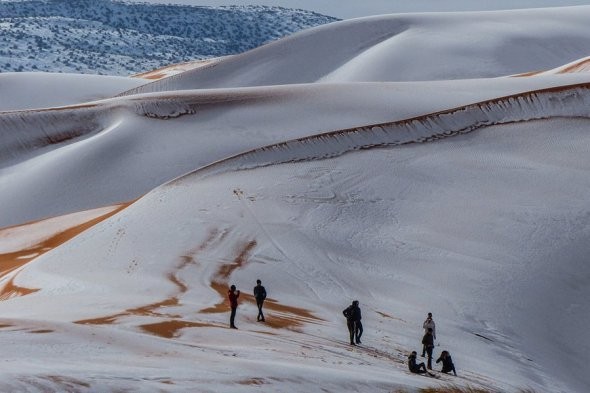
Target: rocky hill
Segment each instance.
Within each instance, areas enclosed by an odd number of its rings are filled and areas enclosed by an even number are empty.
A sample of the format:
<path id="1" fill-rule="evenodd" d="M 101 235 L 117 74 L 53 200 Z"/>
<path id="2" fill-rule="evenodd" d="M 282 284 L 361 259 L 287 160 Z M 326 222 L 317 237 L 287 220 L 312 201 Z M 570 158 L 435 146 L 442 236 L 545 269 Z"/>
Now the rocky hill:
<path id="1" fill-rule="evenodd" d="M 128 75 L 179 62 L 216 57 L 240 53 L 306 28 L 332 22 L 338 19 L 307 11 L 265 6 L 198 7 L 193 6 L 137 4 L 105 0 L 43 0 L 21 1 L 0 1 L 0 72 L 29 71 L 67 72 L 121 75 Z"/>

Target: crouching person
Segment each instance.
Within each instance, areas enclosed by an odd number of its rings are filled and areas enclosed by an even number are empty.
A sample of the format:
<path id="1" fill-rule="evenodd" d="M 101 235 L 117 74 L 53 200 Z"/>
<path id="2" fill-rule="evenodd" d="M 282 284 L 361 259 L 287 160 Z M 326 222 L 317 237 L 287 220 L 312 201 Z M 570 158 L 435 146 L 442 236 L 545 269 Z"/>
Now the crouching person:
<path id="1" fill-rule="evenodd" d="M 441 372 L 444 373 L 448 373 L 452 371 L 455 376 L 457 375 L 455 369 L 455 367 L 450 354 L 449 352 L 445 350 L 441 353 L 440 357 L 436 360 L 436 363 L 442 362 L 442 368 Z"/>
<path id="2" fill-rule="evenodd" d="M 417 351 L 413 351 L 408 357 L 408 363 L 409 371 L 413 373 L 422 374 L 427 373 L 426 367 L 424 363 L 422 362 L 418 364 L 416 362 Z"/>

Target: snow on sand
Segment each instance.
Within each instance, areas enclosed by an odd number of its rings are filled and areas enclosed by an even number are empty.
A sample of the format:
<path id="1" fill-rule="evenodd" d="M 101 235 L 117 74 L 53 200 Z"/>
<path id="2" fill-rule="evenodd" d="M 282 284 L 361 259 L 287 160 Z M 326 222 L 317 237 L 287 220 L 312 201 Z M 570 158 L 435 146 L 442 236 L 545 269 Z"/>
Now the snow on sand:
<path id="1" fill-rule="evenodd" d="M 346 21 L 314 29 L 237 56 L 150 83 L 138 78 L 98 87 L 94 82 L 65 94 L 39 87 L 38 100 L 46 109 L 26 107 L 27 90 L 37 82 L 4 75 L 11 83 L 30 84 L 22 93 L 22 107 L 0 113 L 0 200 L 4 208 L 0 217 L 1 308 L 0 339 L 6 355 L 0 378 L 1 391 L 354 391 L 396 391 L 451 384 L 479 387 L 495 391 L 584 392 L 590 381 L 585 371 L 590 342 L 582 333 L 590 321 L 588 274 L 590 136 L 589 75 L 583 71 L 588 49 L 590 6 L 563 9 L 507 12 L 394 15 Z M 444 348 L 451 352 L 460 376 L 435 379 L 408 374 L 406 353 L 420 349 L 421 323 L 429 310 L 437 323 L 437 356 Z M 360 301 L 365 329 L 362 346 L 350 348 L 342 311 L 354 298 Z M 235 331 L 228 329 L 227 288 L 232 283 L 242 290 Z M 266 323 L 257 322 L 252 288 L 259 277 L 267 288 Z M 535 77 L 507 77 L 528 72 Z"/>

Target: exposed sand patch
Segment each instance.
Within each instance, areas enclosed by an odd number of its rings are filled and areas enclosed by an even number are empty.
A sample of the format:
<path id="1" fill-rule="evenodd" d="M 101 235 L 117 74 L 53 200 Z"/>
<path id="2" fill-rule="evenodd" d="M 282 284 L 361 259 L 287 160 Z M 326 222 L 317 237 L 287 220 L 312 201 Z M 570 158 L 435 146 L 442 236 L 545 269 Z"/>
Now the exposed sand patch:
<path id="1" fill-rule="evenodd" d="M 513 77 L 525 77 L 534 76 L 542 74 L 566 74 L 573 73 L 590 72 L 590 58 L 580 60 L 561 67 L 560 67 L 546 71 L 535 71 L 513 75 Z"/>
<path id="2" fill-rule="evenodd" d="M 398 320 L 403 322 L 406 323 L 406 321 L 400 318 L 392 316 L 383 312 L 377 311 L 375 311 L 375 312 L 383 317 L 390 319 Z"/>
<path id="3" fill-rule="evenodd" d="M 586 59 L 581 61 L 580 61 L 562 69 L 557 73 L 561 74 L 577 72 L 590 72 L 590 59 Z"/>
<path id="4" fill-rule="evenodd" d="M 133 75 L 131 77 L 137 78 L 141 78 L 151 80 L 156 80 L 171 76 L 208 65 L 215 61 L 212 60 L 198 60 L 196 61 L 186 62 L 163 67 L 150 71 Z"/>
<path id="5" fill-rule="evenodd" d="M 252 379 L 237 381 L 238 384 L 243 385 L 262 385 L 266 383 L 264 379 L 260 378 L 250 378 Z"/>
<path id="6" fill-rule="evenodd" d="M 18 320 L 8 322 L 0 323 L 0 329 L 6 328 L 10 328 L 9 331 L 23 331 L 28 333 L 37 334 L 41 334 L 52 333 L 56 330 L 45 327 L 42 323 L 36 323 L 26 320 L 22 321 Z"/>
<path id="7" fill-rule="evenodd" d="M 87 383 L 80 380 L 69 377 L 59 376 L 53 375 L 49 375 L 45 377 L 43 377 L 55 383 L 60 385 L 64 389 L 63 392 L 70 392 L 79 391 L 79 388 L 83 387 L 86 388 L 90 388 L 91 385 Z"/>
<path id="8" fill-rule="evenodd" d="M 543 71 L 532 71 L 530 72 L 522 73 L 520 74 L 512 75 L 512 77 L 525 77 L 534 76 L 543 73 Z"/>
<path id="9" fill-rule="evenodd" d="M 16 297 L 23 296 L 39 291 L 39 289 L 32 289 L 28 288 L 20 287 L 14 284 L 14 277 L 4 285 L 0 291 L 0 301 L 8 300 L 8 299 Z"/>
<path id="10" fill-rule="evenodd" d="M 0 277 L 1 277 L 14 270 L 21 267 L 41 255 L 57 247 L 86 230 L 91 227 L 119 212 L 131 204 L 132 202 L 117 205 L 110 211 L 95 217 L 90 220 L 56 233 L 48 238 L 43 240 L 32 246 L 25 249 L 7 253 L 0 254 Z M 8 236 L 13 232 L 15 228 L 23 229 L 32 228 L 34 231 L 34 226 L 39 223 L 48 221 L 52 219 L 48 219 L 11 227 L 0 229 L 0 238 Z"/>
<path id="11" fill-rule="evenodd" d="M 229 307 L 227 304 L 227 292 L 229 288 L 228 282 L 231 275 L 235 270 L 243 266 L 247 260 L 251 251 L 254 249 L 257 243 L 254 239 L 238 248 L 239 250 L 238 254 L 234 259 L 233 263 L 222 265 L 215 274 L 213 280 L 210 285 L 220 296 L 224 300 L 221 302 L 211 307 L 201 310 L 201 312 L 208 313 L 219 313 L 228 311 Z"/>
<path id="12" fill-rule="evenodd" d="M 0 254 L 0 278 L 11 272 L 29 263 L 38 257 L 55 248 L 102 221 L 110 217 L 129 206 L 132 202 L 118 205 L 112 210 L 83 223 L 69 228 L 58 233 L 26 249 L 8 253 Z M 6 300 L 18 296 L 24 296 L 39 290 L 20 287 L 14 284 L 14 276 L 10 281 L 0 288 L 0 301 Z M 14 229 L 14 226 L 0 230 L 0 238 L 5 234 Z M 35 226 L 36 222 L 22 225 L 17 227 Z"/>
<path id="13" fill-rule="evenodd" d="M 160 308 L 167 307 L 171 307 L 179 305 L 179 301 L 177 297 L 172 297 L 159 302 L 140 307 L 129 309 L 125 312 L 128 314 L 143 316 L 162 316 L 175 318 L 180 317 L 179 315 L 165 314 L 159 313 L 155 311 Z"/>
<path id="14" fill-rule="evenodd" d="M 0 254 L 0 277 L 1 277 L 14 270 L 26 264 L 41 254 L 40 249 L 34 251 L 30 249 L 11 253 Z"/>
<path id="15" fill-rule="evenodd" d="M 178 336 L 181 329 L 191 327 L 222 327 L 214 324 L 179 320 L 170 320 L 162 322 L 150 324 L 140 325 L 140 328 L 151 334 L 166 338 L 174 338 Z"/>
<path id="16" fill-rule="evenodd" d="M 175 314 L 167 314 L 156 312 L 157 309 L 164 307 L 170 307 L 179 305 L 179 301 L 176 297 L 172 297 L 159 302 L 135 308 L 125 310 L 123 312 L 107 316 L 89 319 L 74 321 L 74 323 L 81 324 L 103 325 L 115 323 L 117 319 L 124 317 L 133 315 L 140 316 L 153 316 L 158 317 L 179 318 L 182 316 Z"/>
<path id="17" fill-rule="evenodd" d="M 79 324 L 103 325 L 108 324 L 112 324 L 119 318 L 127 315 L 129 314 L 123 313 L 119 313 L 121 314 L 117 314 L 109 316 L 82 320 L 74 321 L 74 323 Z"/>

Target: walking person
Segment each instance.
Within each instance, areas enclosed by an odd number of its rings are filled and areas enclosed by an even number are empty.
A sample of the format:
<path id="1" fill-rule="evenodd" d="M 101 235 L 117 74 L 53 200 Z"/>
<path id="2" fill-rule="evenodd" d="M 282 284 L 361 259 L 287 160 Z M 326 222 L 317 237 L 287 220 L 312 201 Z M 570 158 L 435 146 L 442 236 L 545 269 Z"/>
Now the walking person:
<path id="1" fill-rule="evenodd" d="M 416 363 L 417 352 L 413 351 L 408 357 L 408 367 L 410 372 L 419 374 L 423 374 L 427 373 L 427 371 L 423 362 L 419 364 Z"/>
<path id="2" fill-rule="evenodd" d="M 258 308 L 258 312 L 257 321 L 265 322 L 265 319 L 262 310 L 263 305 L 264 301 L 266 298 L 267 294 L 265 288 L 261 284 L 261 280 L 259 279 L 256 281 L 257 285 L 255 286 L 253 291 L 256 302 Z"/>
<path id="3" fill-rule="evenodd" d="M 359 305 L 359 301 L 355 300 L 354 302 L 343 311 L 343 315 L 347 318 L 347 326 L 349 331 L 350 343 L 352 345 L 361 344 L 360 337 L 362 336 L 363 330 L 361 319 L 361 311 Z"/>
<path id="4" fill-rule="evenodd" d="M 238 299 L 241 291 L 237 290 L 235 285 L 231 285 L 230 290 L 228 290 L 228 296 L 230 304 L 231 309 L 230 322 L 230 328 L 235 329 L 237 329 L 234 322 L 235 322 L 235 318 L 238 304 Z"/>
<path id="5" fill-rule="evenodd" d="M 432 317 L 432 313 L 430 312 L 429 312 L 426 319 L 423 324 L 424 332 L 424 333 L 428 333 L 427 332 L 430 327 L 432 330 L 433 338 L 436 339 L 436 326 L 434 321 Z M 427 347 L 423 346 L 422 355 L 420 356 L 424 357 L 425 355 L 426 348 Z"/>
<path id="6" fill-rule="evenodd" d="M 436 363 L 442 362 L 442 367 L 441 372 L 444 373 L 448 373 L 452 371 L 455 376 L 457 376 L 456 370 L 450 354 L 448 351 L 444 350 L 436 361 Z"/>
<path id="7" fill-rule="evenodd" d="M 432 371 L 432 357 L 434 345 L 434 338 L 432 332 L 432 328 L 428 328 L 426 334 L 423 336 L 422 343 L 427 355 L 427 368 Z"/>

